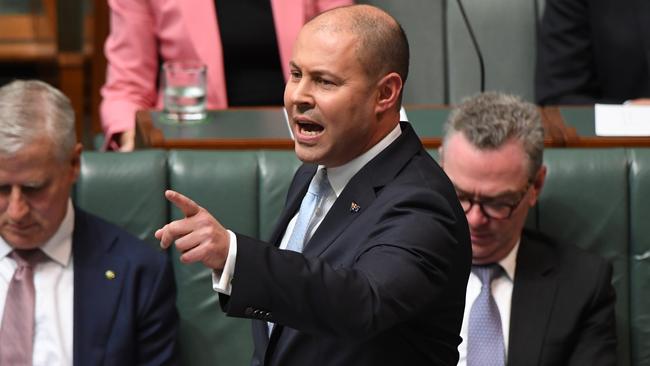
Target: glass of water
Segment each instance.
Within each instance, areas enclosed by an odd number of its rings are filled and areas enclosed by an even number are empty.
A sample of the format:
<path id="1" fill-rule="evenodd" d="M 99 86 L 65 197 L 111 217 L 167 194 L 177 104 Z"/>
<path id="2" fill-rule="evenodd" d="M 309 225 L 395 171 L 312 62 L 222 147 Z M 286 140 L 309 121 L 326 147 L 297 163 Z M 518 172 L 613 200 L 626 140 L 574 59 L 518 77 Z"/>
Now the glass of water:
<path id="1" fill-rule="evenodd" d="M 203 120 L 206 115 L 205 107 L 206 85 L 206 66 L 198 61 L 168 61 L 163 64 L 161 81 L 162 83 L 164 96 L 163 100 L 165 114 L 168 119 L 179 121 L 196 121 Z"/>

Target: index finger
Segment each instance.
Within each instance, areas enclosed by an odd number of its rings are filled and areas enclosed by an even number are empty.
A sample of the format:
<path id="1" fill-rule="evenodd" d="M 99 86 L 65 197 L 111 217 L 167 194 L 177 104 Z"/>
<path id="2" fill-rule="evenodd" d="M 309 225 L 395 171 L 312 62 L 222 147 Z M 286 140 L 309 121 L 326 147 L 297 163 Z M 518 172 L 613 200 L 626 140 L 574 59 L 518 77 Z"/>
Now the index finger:
<path id="1" fill-rule="evenodd" d="M 200 206 L 194 202 L 194 201 L 182 194 L 172 190 L 165 190 L 165 197 L 179 209 L 181 210 L 185 217 L 195 216 L 200 210 Z"/>

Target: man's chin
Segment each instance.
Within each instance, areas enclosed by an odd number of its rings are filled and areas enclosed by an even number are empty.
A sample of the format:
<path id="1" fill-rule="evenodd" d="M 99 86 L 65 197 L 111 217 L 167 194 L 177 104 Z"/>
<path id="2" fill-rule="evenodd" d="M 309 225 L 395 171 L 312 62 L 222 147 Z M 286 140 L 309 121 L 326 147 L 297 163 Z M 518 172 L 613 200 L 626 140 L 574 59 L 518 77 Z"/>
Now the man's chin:
<path id="1" fill-rule="evenodd" d="M 34 249 L 39 247 L 44 240 L 36 235 L 32 234 L 20 234 L 7 230 L 3 230 L 0 234 L 4 240 L 6 242 L 12 247 L 16 249 Z"/>
<path id="2" fill-rule="evenodd" d="M 486 245 L 484 244 L 478 245 L 472 242 L 472 260 L 473 264 L 486 264 L 494 262 L 493 258 L 497 250 L 495 249 L 494 245 Z"/>
<path id="3" fill-rule="evenodd" d="M 481 235 L 471 234 L 470 232 L 470 237 L 472 244 L 472 249 L 492 248 L 498 245 L 495 241 L 493 236 L 489 235 Z"/>
<path id="4" fill-rule="evenodd" d="M 296 143 L 295 148 L 295 152 L 298 159 L 305 163 L 320 164 L 322 160 L 322 155 L 315 146 L 310 146 Z"/>

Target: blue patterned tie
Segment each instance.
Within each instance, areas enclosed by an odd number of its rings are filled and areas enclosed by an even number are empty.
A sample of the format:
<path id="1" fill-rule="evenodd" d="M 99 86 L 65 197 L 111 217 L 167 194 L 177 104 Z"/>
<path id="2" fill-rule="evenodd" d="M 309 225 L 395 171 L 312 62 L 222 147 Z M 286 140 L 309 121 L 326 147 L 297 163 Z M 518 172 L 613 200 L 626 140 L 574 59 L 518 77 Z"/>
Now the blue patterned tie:
<path id="1" fill-rule="evenodd" d="M 473 303 L 470 313 L 468 329 L 467 366 L 505 366 L 505 350 L 501 320 L 499 310 L 491 292 L 491 284 L 492 280 L 500 276 L 502 272 L 502 268 L 497 264 L 483 266 L 472 266 L 472 271 L 481 281 L 482 285 L 480 294 Z"/>
<path id="2" fill-rule="evenodd" d="M 293 231 L 285 249 L 297 252 L 302 252 L 305 244 L 308 240 L 315 224 L 318 223 L 324 213 L 322 207 L 326 199 L 333 191 L 328 179 L 326 168 L 318 169 L 316 174 L 312 180 L 307 192 L 302 201 L 299 211 L 298 217 L 294 226 Z"/>

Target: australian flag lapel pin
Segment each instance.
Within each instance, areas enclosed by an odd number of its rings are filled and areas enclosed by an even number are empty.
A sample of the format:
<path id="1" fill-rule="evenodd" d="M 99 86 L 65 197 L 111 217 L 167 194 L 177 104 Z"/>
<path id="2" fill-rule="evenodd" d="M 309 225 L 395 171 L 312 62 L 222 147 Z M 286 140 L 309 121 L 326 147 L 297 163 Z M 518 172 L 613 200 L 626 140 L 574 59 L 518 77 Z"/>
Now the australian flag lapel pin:
<path id="1" fill-rule="evenodd" d="M 357 203 L 353 201 L 351 204 L 350 208 L 350 212 L 355 213 L 359 212 L 361 208 Z"/>

